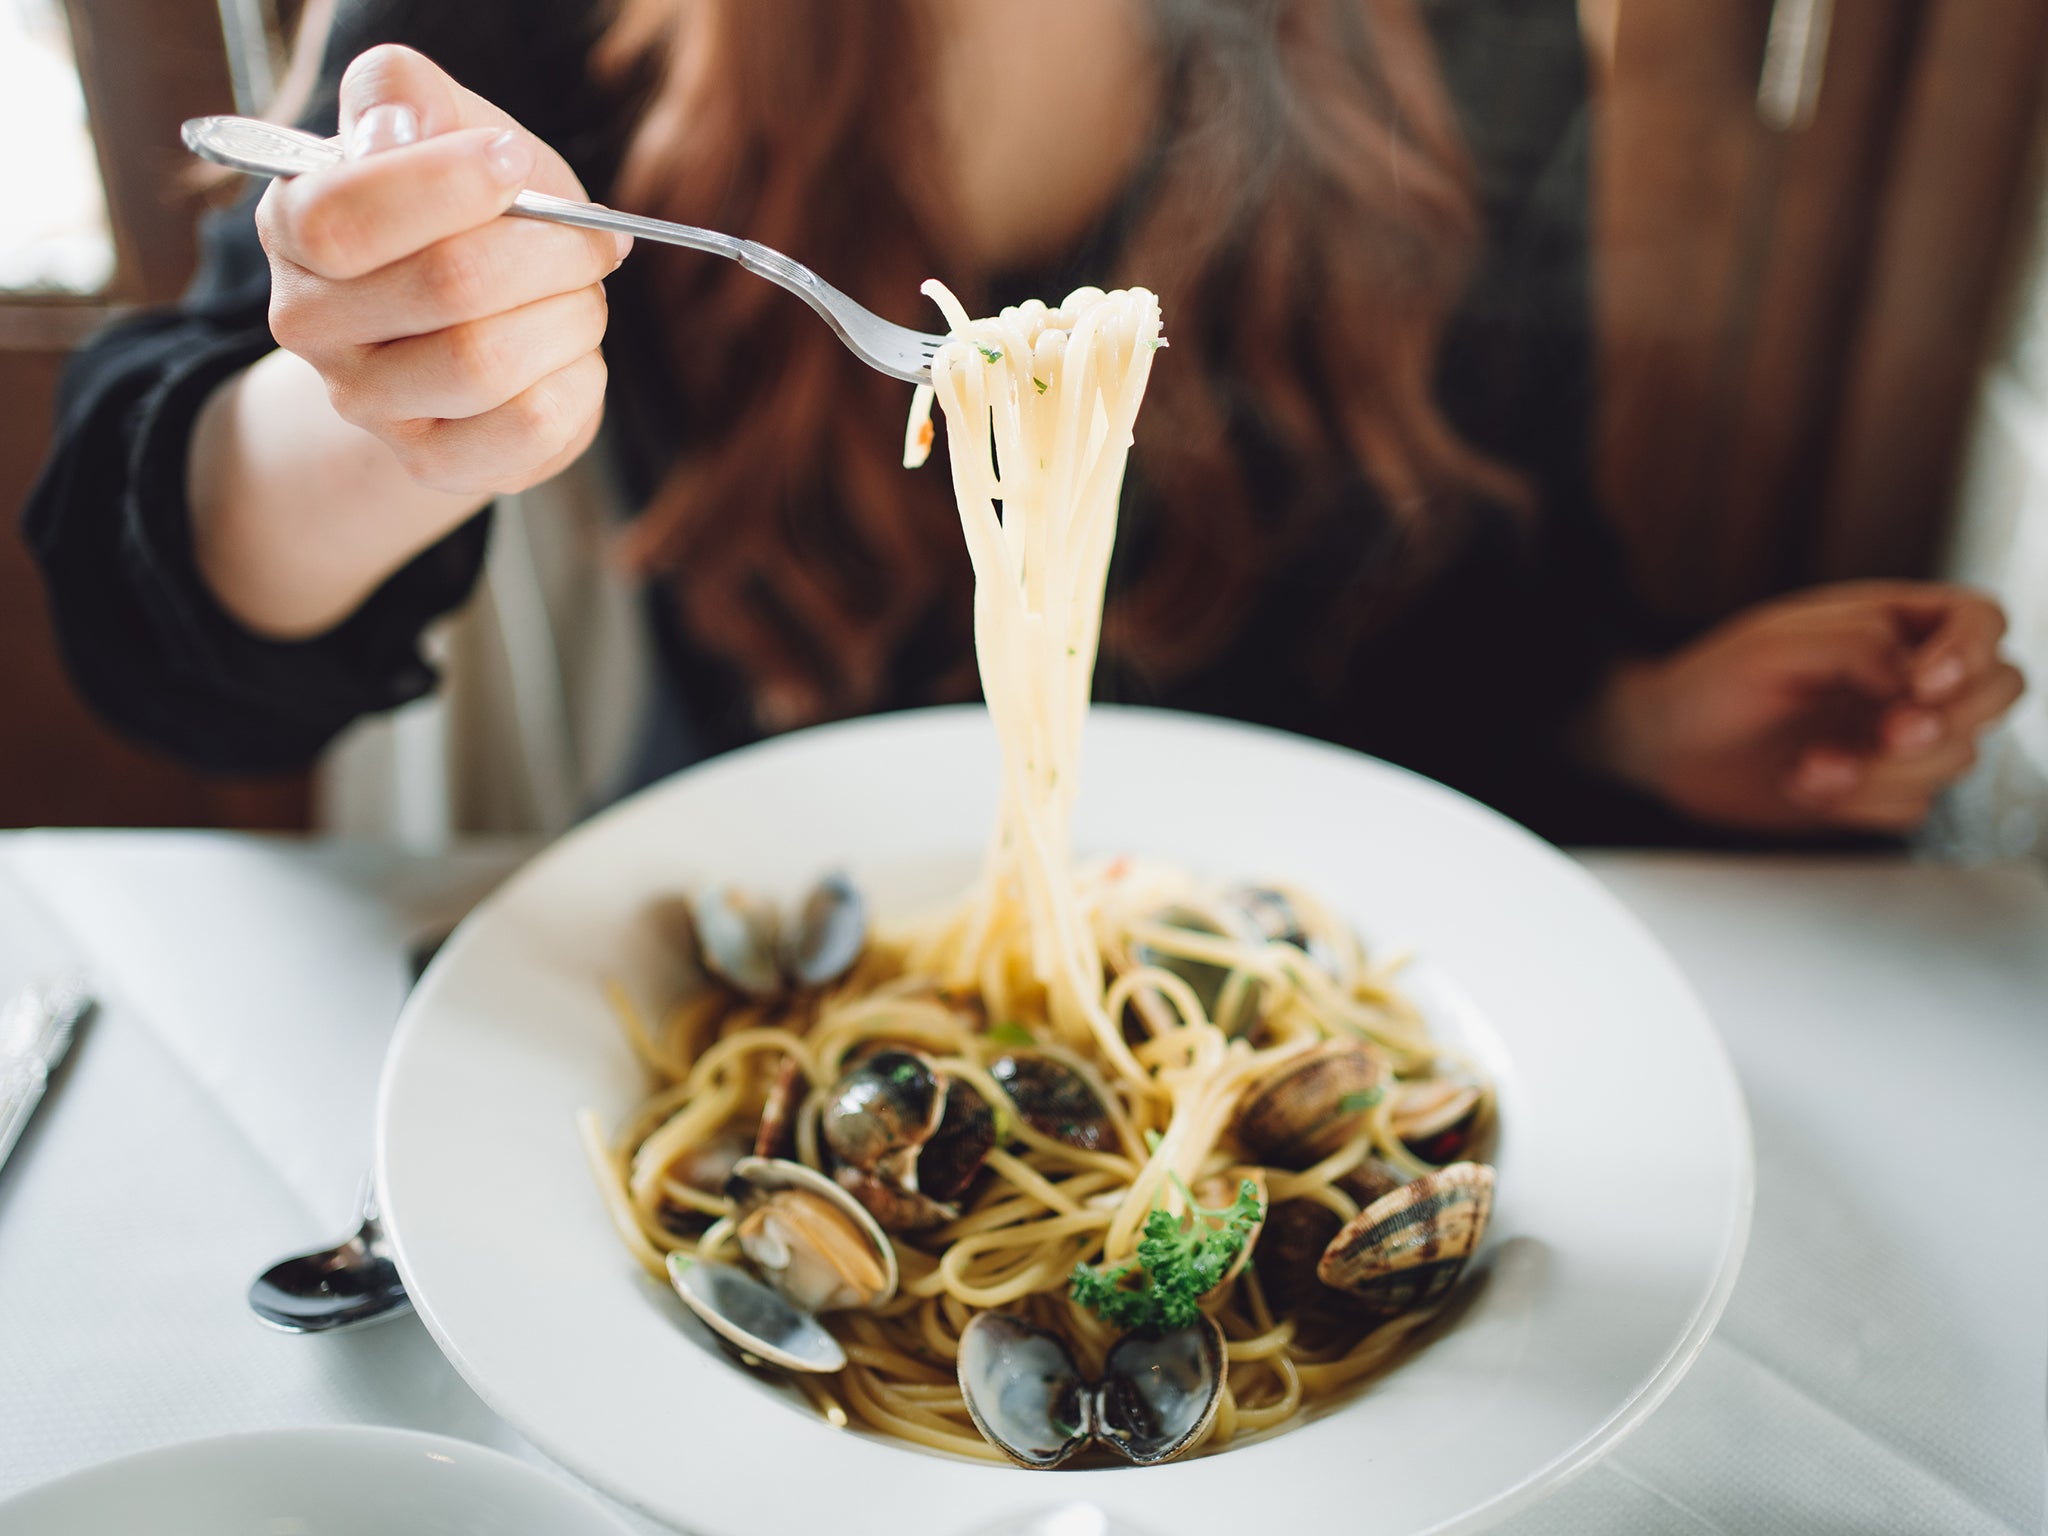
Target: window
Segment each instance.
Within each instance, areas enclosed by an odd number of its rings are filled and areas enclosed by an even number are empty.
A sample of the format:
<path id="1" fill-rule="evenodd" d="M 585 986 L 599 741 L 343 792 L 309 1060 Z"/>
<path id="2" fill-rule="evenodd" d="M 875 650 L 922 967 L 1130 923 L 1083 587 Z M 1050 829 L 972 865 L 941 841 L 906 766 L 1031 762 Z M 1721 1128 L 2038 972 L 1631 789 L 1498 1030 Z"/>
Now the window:
<path id="1" fill-rule="evenodd" d="M 106 200 L 66 18 L 60 0 L 0 0 L 0 144 L 7 148 L 0 156 L 0 291 L 92 296 L 103 291 L 114 277 L 115 256 Z"/>

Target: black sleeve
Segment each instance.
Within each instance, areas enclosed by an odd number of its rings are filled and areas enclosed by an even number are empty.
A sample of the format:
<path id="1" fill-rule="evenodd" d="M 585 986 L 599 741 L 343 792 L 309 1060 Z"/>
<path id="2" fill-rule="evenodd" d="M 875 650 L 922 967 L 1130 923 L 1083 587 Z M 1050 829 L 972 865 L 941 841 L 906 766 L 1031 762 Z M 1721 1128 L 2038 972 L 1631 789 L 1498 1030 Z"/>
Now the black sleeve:
<path id="1" fill-rule="evenodd" d="M 268 327 L 269 271 L 254 228 L 254 195 L 202 221 L 200 269 L 182 303 L 110 326 L 72 356 L 61 379 L 52 452 L 23 510 L 23 532 L 42 572 L 61 650 L 80 693 L 116 728 L 199 766 L 223 771 L 264 772 L 301 767 L 354 718 L 418 698 L 436 681 L 418 650 L 423 627 L 467 598 L 481 569 L 489 518 L 482 513 L 410 562 L 335 630 L 304 642 L 277 642 L 248 632 L 217 604 L 193 562 L 185 484 L 189 442 L 200 407 L 221 382 L 275 349 Z M 585 3 L 344 0 L 326 49 L 321 82 L 303 125 L 325 135 L 335 131 L 338 78 L 351 58 L 381 41 L 413 45 L 561 149 L 589 180 L 604 169 L 605 112 L 581 73 L 595 12 Z"/>

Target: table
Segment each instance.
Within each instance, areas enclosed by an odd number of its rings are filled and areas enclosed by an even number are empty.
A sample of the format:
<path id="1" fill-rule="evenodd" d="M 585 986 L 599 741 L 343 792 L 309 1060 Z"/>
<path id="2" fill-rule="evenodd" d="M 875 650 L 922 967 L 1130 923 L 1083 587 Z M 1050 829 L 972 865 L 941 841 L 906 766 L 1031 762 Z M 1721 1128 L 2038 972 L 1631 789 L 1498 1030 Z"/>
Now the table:
<path id="1" fill-rule="evenodd" d="M 2031 1533 L 2042 1529 L 2048 1302 L 2048 884 L 2033 867 L 1965 871 L 1910 863 L 1601 854 L 1584 861 L 1672 949 L 1722 1029 L 1748 1096 L 1757 1147 L 1757 1215 L 1743 1274 L 1721 1327 L 1692 1372 L 1650 1421 L 1589 1473 L 1499 1529 L 1517 1536 L 1696 1536 L 1702 1532 Z M 0 1180 L 0 1495 L 114 1455 L 182 1438 L 288 1424 L 375 1422 L 448 1432 L 548 1464 L 473 1396 L 413 1319 L 342 1337 L 290 1339 L 256 1327 L 240 1299 L 249 1276 L 272 1258 L 345 1231 L 369 1150 L 377 1065 L 405 986 L 405 946 L 446 923 L 518 862 L 518 845 L 481 843 L 433 860 L 362 846 L 196 834 L 27 833 L 0 836 L 0 994 L 66 961 L 89 968 L 106 1002 Z"/>

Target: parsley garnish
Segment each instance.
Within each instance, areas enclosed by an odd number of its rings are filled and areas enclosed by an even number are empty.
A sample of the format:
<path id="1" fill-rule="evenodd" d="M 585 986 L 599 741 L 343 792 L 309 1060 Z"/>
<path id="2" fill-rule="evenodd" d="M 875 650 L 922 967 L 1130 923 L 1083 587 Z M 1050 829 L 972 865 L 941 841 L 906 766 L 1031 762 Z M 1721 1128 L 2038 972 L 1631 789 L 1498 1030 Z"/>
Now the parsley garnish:
<path id="1" fill-rule="evenodd" d="M 1377 1087 L 1371 1087 L 1342 1096 L 1337 1104 L 1340 1113 L 1349 1114 L 1371 1109 L 1378 1104 L 1383 1096 L 1382 1090 Z"/>
<path id="2" fill-rule="evenodd" d="M 1198 1300 L 1220 1282 L 1265 1214 L 1253 1181 L 1243 1180 L 1233 1206 L 1213 1210 L 1200 1206 L 1177 1176 L 1174 1182 L 1188 1202 L 1189 1214 L 1180 1219 L 1159 1208 L 1149 1213 L 1134 1262 L 1107 1269 L 1078 1263 L 1070 1276 L 1070 1296 L 1111 1325 L 1128 1331 L 1173 1329 L 1191 1325 L 1199 1314 Z M 1142 1270 L 1142 1284 L 1126 1287 L 1125 1282 Z"/>
<path id="3" fill-rule="evenodd" d="M 991 347 L 977 340 L 974 345 L 988 363 L 1000 362 L 1004 354 L 1000 349 Z"/>
<path id="4" fill-rule="evenodd" d="M 1014 1020 L 1007 1020 L 994 1025 L 989 1031 L 989 1040 L 1004 1045 L 1028 1047 L 1036 1043 L 1035 1037 L 1026 1026 Z"/>
<path id="5" fill-rule="evenodd" d="M 1032 381 L 1035 386 L 1038 393 L 1042 395 L 1049 389 L 1049 382 L 1039 379 L 1034 376 Z"/>

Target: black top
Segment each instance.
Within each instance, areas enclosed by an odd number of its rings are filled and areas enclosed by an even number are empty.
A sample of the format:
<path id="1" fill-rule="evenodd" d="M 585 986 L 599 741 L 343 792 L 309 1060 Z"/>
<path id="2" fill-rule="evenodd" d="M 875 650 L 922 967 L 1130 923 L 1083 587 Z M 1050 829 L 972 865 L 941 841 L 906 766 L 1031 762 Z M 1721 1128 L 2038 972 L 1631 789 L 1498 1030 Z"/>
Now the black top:
<path id="1" fill-rule="evenodd" d="M 1588 467 L 1593 394 L 1587 288 L 1588 114 L 1574 0 L 1431 0 L 1424 6 L 1478 168 L 1487 239 L 1481 266 L 1443 346 L 1438 396 L 1470 444 L 1530 476 L 1542 500 L 1533 535 L 1505 513 L 1482 512 L 1468 541 L 1395 622 L 1371 631 L 1339 674 L 1308 684 L 1332 608 L 1372 592 L 1387 522 L 1355 502 L 1331 509 L 1300 558 L 1275 576 L 1246 629 L 1217 663 L 1174 685 L 1151 686 L 1104 663 L 1097 696 L 1231 716 L 1324 737 L 1410 766 L 1478 796 L 1560 841 L 1692 841 L 1704 836 L 1630 794 L 1570 769 L 1556 746 L 1562 723 L 1617 655 L 1650 639 L 1624 592 L 1616 546 L 1595 505 Z M 275 348 L 267 327 L 268 270 L 246 201 L 205 221 L 200 271 L 181 306 L 123 321 L 80 349 L 64 375 L 54 453 L 25 510 L 25 530 L 45 575 L 62 646 L 80 690 L 117 727 L 204 768 L 251 772 L 303 766 L 352 719 L 415 699 L 435 684 L 417 644 L 423 627 L 469 595 L 489 532 L 486 512 L 414 560 L 336 630 L 308 642 L 282 643 L 250 634 L 217 605 L 194 566 L 184 492 L 187 446 L 200 404 L 223 379 Z M 583 0 L 343 0 L 310 128 L 333 133 L 335 85 L 348 59 L 381 40 L 415 46 L 561 150 L 595 198 L 605 199 L 616 155 L 613 108 L 575 70 L 605 7 Z M 670 718 L 656 723 L 645 776 L 748 740 L 754 731 L 734 678 L 663 622 Z M 610 392 L 622 482 L 644 495 L 679 450 L 656 358 L 613 344 Z M 613 337 L 652 331 L 628 265 L 612 282 Z M 1099 233 L 1062 271 L 1033 278 L 1046 296 L 1101 277 Z M 1142 485 L 1127 489 L 1124 544 L 1141 547 L 1154 514 Z"/>

